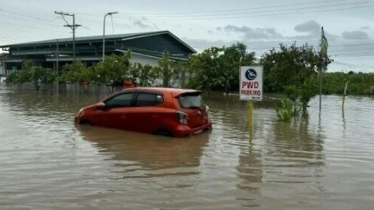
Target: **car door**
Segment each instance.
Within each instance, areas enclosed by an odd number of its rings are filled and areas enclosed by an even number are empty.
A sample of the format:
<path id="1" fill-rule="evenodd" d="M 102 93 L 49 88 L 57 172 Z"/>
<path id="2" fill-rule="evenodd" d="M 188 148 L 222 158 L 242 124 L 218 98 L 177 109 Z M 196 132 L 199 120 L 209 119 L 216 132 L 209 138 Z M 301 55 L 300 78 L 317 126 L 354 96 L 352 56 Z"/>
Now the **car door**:
<path id="1" fill-rule="evenodd" d="M 133 106 L 134 100 L 136 95 L 135 92 L 124 92 L 126 93 L 121 93 L 109 99 L 104 102 L 106 105 L 105 109 L 100 113 L 101 117 L 101 123 L 100 121 L 101 126 L 110 128 L 127 130 L 131 130 L 131 123 L 129 119 L 127 118 L 127 114 L 129 110 Z"/>
<path id="2" fill-rule="evenodd" d="M 139 132 L 149 133 L 153 133 L 160 125 L 160 120 L 165 109 L 162 105 L 164 101 L 162 94 L 150 92 L 138 92 L 134 103 L 134 107 L 130 109 L 127 113 L 127 115 L 131 121 L 132 130 Z"/>

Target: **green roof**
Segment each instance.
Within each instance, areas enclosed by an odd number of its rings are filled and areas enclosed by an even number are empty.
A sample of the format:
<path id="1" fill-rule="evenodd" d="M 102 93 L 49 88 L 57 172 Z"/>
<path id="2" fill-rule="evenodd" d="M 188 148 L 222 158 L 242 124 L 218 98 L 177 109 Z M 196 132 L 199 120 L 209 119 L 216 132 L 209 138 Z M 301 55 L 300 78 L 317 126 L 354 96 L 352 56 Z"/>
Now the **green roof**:
<path id="1" fill-rule="evenodd" d="M 153 31 L 155 32 L 133 33 L 123 34 L 105 35 L 105 39 L 108 40 L 115 39 L 122 40 L 126 40 L 152 36 L 167 34 L 171 36 L 177 40 L 193 52 L 196 53 L 196 51 L 191 47 L 169 31 Z M 59 44 L 69 43 L 73 42 L 73 38 L 62 38 L 62 39 L 55 39 L 39 41 L 22 43 L 13 44 L 5 45 L 0 46 L 0 48 L 22 47 L 29 46 L 53 45 L 58 41 L 56 40 L 58 40 Z M 102 42 L 104 36 L 100 35 L 99 36 L 95 36 L 77 37 L 75 39 L 76 43 L 83 42 Z"/>

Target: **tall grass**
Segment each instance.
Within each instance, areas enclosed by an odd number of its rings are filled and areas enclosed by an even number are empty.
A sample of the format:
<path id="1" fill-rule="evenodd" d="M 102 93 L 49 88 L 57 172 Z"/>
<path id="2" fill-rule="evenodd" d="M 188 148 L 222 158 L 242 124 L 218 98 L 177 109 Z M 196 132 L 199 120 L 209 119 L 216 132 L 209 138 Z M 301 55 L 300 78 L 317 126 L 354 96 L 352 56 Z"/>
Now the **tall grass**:
<path id="1" fill-rule="evenodd" d="M 296 117 L 300 115 L 301 109 L 300 110 L 300 105 L 295 102 L 296 103 L 292 103 L 290 100 L 286 99 L 282 99 L 281 102 L 281 103 L 279 107 L 276 103 L 275 108 L 275 110 L 280 121 L 286 122 L 290 122 L 292 118 L 292 117 Z"/>
<path id="2" fill-rule="evenodd" d="M 370 88 L 374 86 L 374 75 L 365 73 L 359 73 L 349 74 L 338 72 L 336 73 L 325 73 L 323 76 L 323 94 L 337 94 L 341 95 L 345 93 L 344 92 L 345 84 L 348 79 L 349 83 L 347 91 L 347 95 L 361 95 L 374 94 L 374 92 L 370 92 Z"/>

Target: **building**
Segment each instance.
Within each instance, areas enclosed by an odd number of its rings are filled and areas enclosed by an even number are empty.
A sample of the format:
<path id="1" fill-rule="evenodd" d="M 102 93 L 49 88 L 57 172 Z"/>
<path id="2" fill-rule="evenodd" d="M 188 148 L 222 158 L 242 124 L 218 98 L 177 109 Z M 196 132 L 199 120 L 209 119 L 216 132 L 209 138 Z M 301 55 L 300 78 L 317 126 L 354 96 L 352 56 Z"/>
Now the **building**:
<path id="1" fill-rule="evenodd" d="M 155 32 L 123 34 L 109 35 L 105 35 L 105 54 L 108 55 L 115 53 L 119 54 L 126 53 L 128 49 L 132 49 L 132 56 L 130 63 L 139 63 L 144 65 L 148 64 L 153 66 L 158 65 L 158 61 L 162 58 L 164 52 L 168 50 L 173 60 L 187 60 L 189 55 L 196 53 L 194 49 L 185 43 L 169 31 L 157 31 Z M 22 69 L 23 62 L 27 60 L 31 60 L 40 65 L 57 70 L 67 63 L 73 62 L 73 38 L 67 38 L 65 39 L 58 39 L 6 45 L 0 46 L 4 52 L 8 52 L 7 56 L 0 57 L 0 61 L 3 65 L 4 73 L 8 74 L 14 71 Z M 99 36 L 77 37 L 75 43 L 75 58 L 84 62 L 87 66 L 91 66 L 102 60 L 103 44 L 103 35 Z"/>
<path id="2" fill-rule="evenodd" d="M 4 53 L 0 53 L 0 76 L 5 75 L 6 74 L 5 69 L 4 67 L 3 69 L 3 62 L 2 64 L 1 59 L 6 57 L 8 55 Z"/>

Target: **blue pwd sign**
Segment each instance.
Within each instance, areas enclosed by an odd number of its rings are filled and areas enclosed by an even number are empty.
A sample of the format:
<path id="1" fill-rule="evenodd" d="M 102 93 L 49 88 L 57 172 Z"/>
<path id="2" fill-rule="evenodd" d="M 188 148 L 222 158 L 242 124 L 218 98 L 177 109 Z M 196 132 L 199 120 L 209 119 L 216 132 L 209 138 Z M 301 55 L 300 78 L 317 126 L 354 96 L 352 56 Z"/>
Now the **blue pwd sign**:
<path id="1" fill-rule="evenodd" d="M 240 68 L 240 100 L 255 101 L 262 101 L 263 99 L 263 67 L 261 66 L 244 66 Z"/>
<path id="2" fill-rule="evenodd" d="M 255 79 L 256 79 L 257 75 L 257 72 L 253 69 L 248 69 L 245 73 L 245 77 L 249 80 L 251 81 Z"/>

